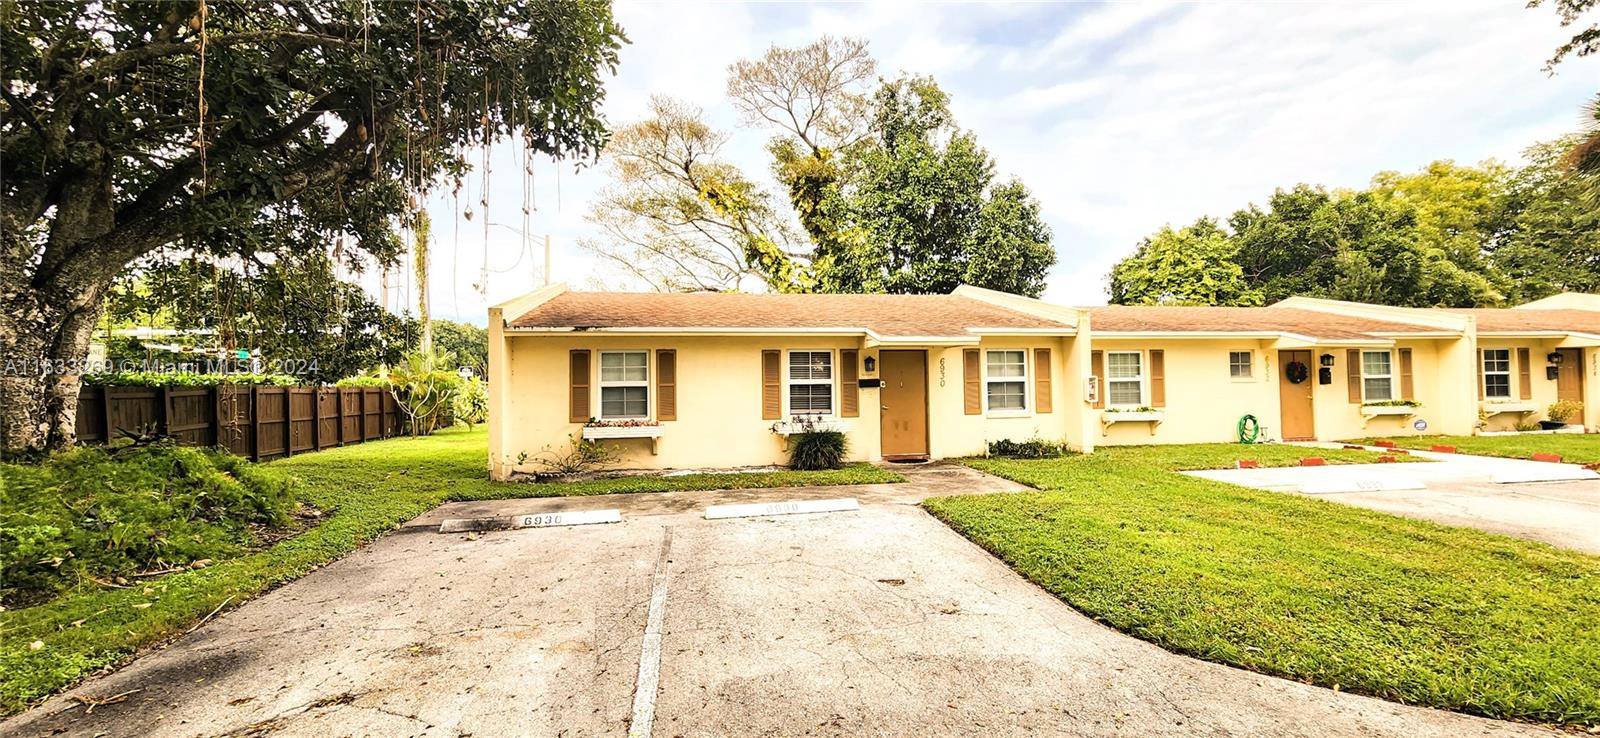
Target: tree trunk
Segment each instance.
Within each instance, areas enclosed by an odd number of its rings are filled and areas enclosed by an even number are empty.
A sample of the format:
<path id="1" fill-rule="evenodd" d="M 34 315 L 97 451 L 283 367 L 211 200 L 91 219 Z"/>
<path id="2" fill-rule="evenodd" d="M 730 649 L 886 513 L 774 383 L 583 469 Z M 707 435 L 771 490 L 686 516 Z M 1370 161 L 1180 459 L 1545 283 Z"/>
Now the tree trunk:
<path id="1" fill-rule="evenodd" d="M 85 371 L 91 336 L 100 314 L 105 284 L 86 285 L 75 291 L 58 284 L 41 289 L 28 287 L 25 275 L 0 274 L 0 283 L 23 286 L 20 291 L 0 294 L 0 395 L 0 447 L 8 451 L 69 448 L 75 441 L 76 415 L 81 373 Z"/>

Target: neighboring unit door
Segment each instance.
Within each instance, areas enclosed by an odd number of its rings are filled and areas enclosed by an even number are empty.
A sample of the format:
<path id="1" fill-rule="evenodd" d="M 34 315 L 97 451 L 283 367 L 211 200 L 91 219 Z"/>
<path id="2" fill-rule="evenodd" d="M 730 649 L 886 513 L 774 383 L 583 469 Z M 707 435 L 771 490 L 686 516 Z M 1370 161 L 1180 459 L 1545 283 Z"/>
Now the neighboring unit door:
<path id="1" fill-rule="evenodd" d="M 896 350 L 880 352 L 881 455 L 886 459 L 928 457 L 927 410 L 927 374 L 926 353 L 922 351 Z"/>
<path id="2" fill-rule="evenodd" d="M 1581 349 L 1558 349 L 1562 359 L 1558 366 L 1557 385 L 1557 397 L 1561 400 L 1569 400 L 1582 403 L 1583 399 L 1583 354 Z M 1581 418 L 1574 421 L 1581 423 Z"/>
<path id="3" fill-rule="evenodd" d="M 1283 441 L 1315 440 L 1313 414 L 1313 391 L 1317 369 L 1312 363 L 1312 351 L 1279 351 L 1280 420 Z M 1297 383 L 1291 381 L 1289 367 L 1297 362 L 1307 369 L 1300 376 L 1303 380 Z"/>

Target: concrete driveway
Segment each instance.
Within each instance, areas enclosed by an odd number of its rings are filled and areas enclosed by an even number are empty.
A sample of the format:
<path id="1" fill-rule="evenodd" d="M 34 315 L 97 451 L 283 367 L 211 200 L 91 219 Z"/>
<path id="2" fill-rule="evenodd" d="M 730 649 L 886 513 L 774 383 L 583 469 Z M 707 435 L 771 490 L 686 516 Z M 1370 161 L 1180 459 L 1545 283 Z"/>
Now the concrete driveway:
<path id="1" fill-rule="evenodd" d="M 1176 655 L 1102 626 L 1067 607 L 910 504 L 931 491 L 1011 489 L 1015 486 L 965 469 L 919 469 L 914 484 L 879 487 L 664 494 L 449 505 L 313 574 L 225 614 L 173 645 L 0 725 L 4 735 L 295 736 L 624 736 L 650 722 L 655 736 L 1200 735 L 1301 736 L 1436 736 L 1557 735 L 1543 729 L 1412 707 L 1263 676 Z M 622 508 L 622 524 L 449 535 L 432 532 L 439 519 L 467 514 L 529 512 L 560 508 Z M 699 511 L 708 503 L 848 496 L 862 499 L 860 512 L 706 521 Z M 71 696 L 105 697 L 135 690 L 125 701 L 88 711 Z M 642 675 L 659 678 L 659 689 L 635 694 Z"/>
<path id="2" fill-rule="evenodd" d="M 1195 471 L 1187 474 L 1245 486 L 1308 494 L 1339 502 L 1410 517 L 1528 539 L 1600 555 L 1600 475 L 1577 465 L 1479 456 L 1412 451 L 1414 455 L 1429 459 L 1430 463 L 1374 464 Z"/>

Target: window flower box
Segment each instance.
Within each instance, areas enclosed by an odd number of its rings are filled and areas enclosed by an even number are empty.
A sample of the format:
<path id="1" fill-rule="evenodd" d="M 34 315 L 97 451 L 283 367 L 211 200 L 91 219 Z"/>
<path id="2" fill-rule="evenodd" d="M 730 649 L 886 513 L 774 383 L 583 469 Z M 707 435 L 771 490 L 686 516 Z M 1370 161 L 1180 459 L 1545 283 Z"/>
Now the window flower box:
<path id="1" fill-rule="evenodd" d="M 664 432 L 662 426 L 653 422 L 629 421 L 625 423 L 594 423 L 583 426 L 582 437 L 586 440 L 627 439 L 650 439 L 651 454 L 657 454 L 659 441 Z"/>
<path id="2" fill-rule="evenodd" d="M 1101 418 L 1103 429 L 1103 436 L 1110 426 L 1116 423 L 1129 423 L 1142 422 L 1149 423 L 1149 433 L 1154 436 L 1157 427 L 1165 420 L 1165 411 L 1148 408 L 1141 408 L 1121 410 L 1112 408 L 1103 412 Z"/>
<path id="3" fill-rule="evenodd" d="M 1535 403 L 1526 401 L 1518 402 L 1483 402 L 1480 407 L 1486 415 L 1507 414 L 1517 414 L 1524 415 L 1530 413 L 1537 412 L 1539 408 Z"/>
<path id="4" fill-rule="evenodd" d="M 796 418 L 789 421 L 781 421 L 771 424 L 770 431 L 781 438 L 784 452 L 788 450 L 790 436 L 808 432 L 832 432 L 847 433 L 850 429 L 850 425 L 844 421 L 832 420 Z"/>
<path id="5" fill-rule="evenodd" d="M 1412 403 L 1385 403 L 1381 404 L 1363 404 L 1359 410 L 1363 418 L 1363 428 L 1373 419 L 1379 417 L 1409 417 L 1415 415 L 1421 404 Z"/>

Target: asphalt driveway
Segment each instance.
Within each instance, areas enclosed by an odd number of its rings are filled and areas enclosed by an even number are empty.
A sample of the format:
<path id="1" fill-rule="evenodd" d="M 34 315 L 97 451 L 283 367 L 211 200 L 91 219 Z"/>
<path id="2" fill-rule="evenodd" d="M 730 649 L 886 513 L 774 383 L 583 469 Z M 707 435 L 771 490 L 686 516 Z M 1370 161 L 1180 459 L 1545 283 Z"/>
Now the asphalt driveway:
<path id="1" fill-rule="evenodd" d="M 224 615 L 167 648 L 0 725 L 4 735 L 297 736 L 628 735 L 643 706 L 657 736 L 872 735 L 1078 735 L 1425 736 L 1556 735 L 1548 731 L 1340 693 L 1182 657 L 1108 629 L 1070 609 L 910 504 L 930 490 L 1013 488 L 969 470 L 929 470 L 923 484 L 860 488 L 688 493 L 449 505 L 339 561 Z M 559 507 L 622 508 L 622 524 L 449 535 L 432 532 L 439 519 L 470 514 L 542 511 Z M 706 521 L 699 510 L 709 503 L 859 496 L 860 512 Z M 659 689 L 642 706 L 634 687 L 646 670 L 659 675 Z M 90 710 L 76 700 L 125 694 L 125 700 Z"/>

